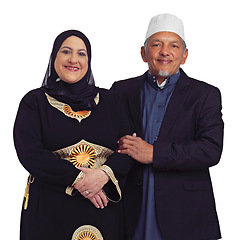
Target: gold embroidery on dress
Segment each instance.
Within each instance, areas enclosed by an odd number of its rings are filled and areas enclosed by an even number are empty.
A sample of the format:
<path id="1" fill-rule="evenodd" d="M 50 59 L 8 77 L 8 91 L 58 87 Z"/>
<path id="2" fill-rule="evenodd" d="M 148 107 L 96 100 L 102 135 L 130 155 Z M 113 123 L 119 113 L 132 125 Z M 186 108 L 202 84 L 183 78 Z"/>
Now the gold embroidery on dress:
<path id="1" fill-rule="evenodd" d="M 72 163 L 77 167 L 88 167 L 92 168 L 94 165 L 96 161 L 95 160 L 97 156 L 96 152 L 95 151 L 92 146 L 88 145 L 79 145 L 75 147 L 74 147 L 70 155 L 70 162 Z"/>
<path id="2" fill-rule="evenodd" d="M 90 168 L 98 168 L 104 164 L 109 156 L 115 151 L 113 151 L 105 147 L 91 143 L 88 142 L 84 140 L 82 140 L 76 144 L 53 152 L 56 156 L 62 159 L 69 161 L 74 165 L 76 166 L 80 166 Z"/>
<path id="3" fill-rule="evenodd" d="M 109 177 L 114 184 L 119 195 L 119 199 L 116 201 L 109 198 L 108 199 L 113 202 L 119 202 L 122 197 L 120 188 L 117 180 L 112 170 L 109 166 L 103 165 L 106 161 L 109 156 L 115 152 L 105 147 L 88 142 L 84 140 L 82 140 L 74 145 L 52 152 L 59 158 L 71 162 L 74 166 L 79 167 L 93 168 L 95 169 L 97 168 L 103 170 Z M 83 172 L 80 172 L 72 185 L 67 187 L 65 193 L 71 196 L 73 195 L 74 186 L 77 182 L 83 178 Z"/>
<path id="4" fill-rule="evenodd" d="M 75 230 L 75 231 L 72 237 L 72 240 L 103 240 L 102 234 L 101 233 L 96 227 L 89 225 L 84 225 Z"/>
<path id="5" fill-rule="evenodd" d="M 67 116 L 71 118 L 77 119 L 80 122 L 84 119 L 90 116 L 91 112 L 90 110 L 88 111 L 89 110 L 76 111 L 78 112 L 73 111 L 71 107 L 67 104 L 57 101 L 57 100 L 50 96 L 46 93 L 45 94 L 50 104 L 50 105 L 54 107 L 63 113 Z M 95 103 L 98 104 L 99 102 L 99 92 L 94 99 Z"/>

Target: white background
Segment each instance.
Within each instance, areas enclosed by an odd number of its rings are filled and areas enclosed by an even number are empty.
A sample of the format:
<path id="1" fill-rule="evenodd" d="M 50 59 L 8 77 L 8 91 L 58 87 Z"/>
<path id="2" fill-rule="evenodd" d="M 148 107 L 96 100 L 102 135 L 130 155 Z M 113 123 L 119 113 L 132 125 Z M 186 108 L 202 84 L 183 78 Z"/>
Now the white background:
<path id="1" fill-rule="evenodd" d="M 115 1 L 100 0 L 43 1 L 10 0 L 1 3 L 0 28 L 1 33 L 0 42 L 0 64 L 1 92 L 0 97 L 1 113 L 1 132 L 0 190 L 1 194 L 0 213 L 0 239 L 19 239 L 19 228 L 21 208 L 24 191 L 28 174 L 18 161 L 13 144 L 12 131 L 15 117 L 20 100 L 28 91 L 41 85 L 47 66 L 54 39 L 61 32 L 68 29 L 77 29 L 86 34 L 92 45 L 92 68 L 97 86 L 109 88 L 114 81 L 140 75 L 146 71 L 147 65 L 141 61 L 140 48 L 143 43 L 148 24 L 152 16 L 166 12 L 175 14 L 182 19 L 185 25 L 186 42 L 189 50 L 189 56 L 183 68 L 188 75 L 216 86 L 221 90 L 223 105 L 223 117 L 225 124 L 225 130 L 224 149 L 221 162 L 211 169 L 212 178 L 222 233 L 224 240 L 239 239 L 240 189 L 239 158 L 239 136 L 240 132 L 239 123 L 240 118 L 239 109 L 240 100 L 239 93 L 239 64 L 240 47 L 239 40 L 239 3 L 235 0 L 222 1 L 216 0 L 188 1 L 184 0 L 161 1 L 149 0 L 127 0 Z"/>

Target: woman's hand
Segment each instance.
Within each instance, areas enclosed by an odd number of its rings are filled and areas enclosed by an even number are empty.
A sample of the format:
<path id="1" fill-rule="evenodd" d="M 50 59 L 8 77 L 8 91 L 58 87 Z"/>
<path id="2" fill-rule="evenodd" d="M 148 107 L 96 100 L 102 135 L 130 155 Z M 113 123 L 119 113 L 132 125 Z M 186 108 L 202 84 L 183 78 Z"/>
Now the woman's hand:
<path id="1" fill-rule="evenodd" d="M 92 169 L 81 167 L 77 168 L 82 171 L 84 175 L 84 177 L 74 185 L 75 189 L 77 189 L 85 198 L 92 199 L 94 203 L 99 202 L 96 200 L 100 199 L 98 197 L 100 192 L 101 192 L 104 185 L 108 182 L 109 178 L 107 174 L 102 170 L 98 169 Z M 96 197 L 93 199 L 94 195 Z M 102 196 L 102 194 L 99 195 Z"/>
<path id="2" fill-rule="evenodd" d="M 93 203 L 93 204 L 96 208 L 100 208 L 102 209 L 107 206 L 107 205 L 109 201 L 108 199 L 103 191 L 104 190 L 100 190 L 98 193 L 91 198 L 88 199 Z"/>

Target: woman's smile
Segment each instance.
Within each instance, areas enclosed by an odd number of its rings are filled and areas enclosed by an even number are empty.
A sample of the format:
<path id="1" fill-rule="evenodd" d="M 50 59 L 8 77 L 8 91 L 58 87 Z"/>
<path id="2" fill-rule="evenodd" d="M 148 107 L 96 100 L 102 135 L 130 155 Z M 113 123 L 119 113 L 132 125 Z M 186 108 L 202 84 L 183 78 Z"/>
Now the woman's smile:
<path id="1" fill-rule="evenodd" d="M 65 66 L 66 69 L 72 72 L 76 72 L 80 70 L 80 68 L 72 66 Z"/>

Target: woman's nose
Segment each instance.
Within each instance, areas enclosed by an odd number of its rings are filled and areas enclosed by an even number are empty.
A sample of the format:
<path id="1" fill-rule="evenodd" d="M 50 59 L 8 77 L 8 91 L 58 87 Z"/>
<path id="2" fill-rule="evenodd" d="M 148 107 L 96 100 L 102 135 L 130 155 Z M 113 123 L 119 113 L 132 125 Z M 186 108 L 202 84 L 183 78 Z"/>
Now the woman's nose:
<path id="1" fill-rule="evenodd" d="M 68 58 L 69 63 L 75 64 L 76 62 L 77 64 L 77 59 L 75 55 L 73 54 L 72 54 L 69 56 L 69 60 Z"/>

